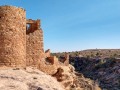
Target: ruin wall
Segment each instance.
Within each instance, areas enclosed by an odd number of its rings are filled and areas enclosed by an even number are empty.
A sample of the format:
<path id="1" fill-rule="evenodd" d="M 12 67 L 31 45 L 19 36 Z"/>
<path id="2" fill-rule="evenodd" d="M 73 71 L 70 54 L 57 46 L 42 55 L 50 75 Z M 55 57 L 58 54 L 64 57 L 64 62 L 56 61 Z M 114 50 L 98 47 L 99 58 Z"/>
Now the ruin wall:
<path id="1" fill-rule="evenodd" d="M 41 59 L 44 58 L 44 54 L 43 43 L 43 32 L 41 28 L 40 27 L 40 20 L 33 20 L 29 19 L 28 21 L 27 19 L 27 26 L 28 24 L 26 35 L 27 33 L 26 38 L 27 42 L 26 51 L 26 56 L 27 54 L 26 58 L 27 56 L 26 61 L 26 65 L 29 66 L 38 66 L 38 64 L 39 64 Z"/>
<path id="2" fill-rule="evenodd" d="M 0 6 L 0 66 L 8 66 L 13 67 L 17 66 L 22 67 L 26 65 L 26 13 L 24 9 L 12 6 Z"/>
<path id="3" fill-rule="evenodd" d="M 66 53 L 65 58 L 61 64 L 56 57 L 50 55 L 50 50 L 48 49 L 44 54 L 43 39 L 43 32 L 40 25 L 40 20 L 34 20 L 30 19 L 26 20 L 26 12 L 24 9 L 12 6 L 0 6 L 0 68 L 1 66 L 14 67 L 20 67 L 33 66 L 37 67 L 42 71 L 46 72 L 49 74 L 53 74 L 53 72 L 55 72 L 59 66 L 60 65 L 69 65 L 69 55 L 67 54 Z"/>

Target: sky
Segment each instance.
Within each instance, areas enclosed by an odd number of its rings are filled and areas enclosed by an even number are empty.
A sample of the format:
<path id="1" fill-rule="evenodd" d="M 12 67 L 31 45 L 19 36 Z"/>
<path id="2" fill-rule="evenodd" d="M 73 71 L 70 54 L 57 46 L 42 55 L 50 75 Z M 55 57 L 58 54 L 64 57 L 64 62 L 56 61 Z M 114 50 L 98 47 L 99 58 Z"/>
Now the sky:
<path id="1" fill-rule="evenodd" d="M 51 49 L 51 52 L 61 52 L 74 51 L 78 51 L 88 49 L 97 49 L 95 48 L 102 49 L 116 49 L 120 48 L 120 0 L 0 0 L 0 5 L 11 5 L 21 7 L 25 9 L 26 11 L 26 15 L 27 19 L 40 19 L 41 21 L 41 28 L 43 29 L 44 35 L 44 50 Z"/>

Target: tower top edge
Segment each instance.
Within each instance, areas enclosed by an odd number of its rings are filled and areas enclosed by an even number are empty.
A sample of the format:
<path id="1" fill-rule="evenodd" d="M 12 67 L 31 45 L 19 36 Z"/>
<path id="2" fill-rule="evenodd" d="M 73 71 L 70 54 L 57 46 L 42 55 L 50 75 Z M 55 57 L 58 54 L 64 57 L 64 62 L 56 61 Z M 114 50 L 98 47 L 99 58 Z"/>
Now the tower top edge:
<path id="1" fill-rule="evenodd" d="M 24 8 L 15 6 L 9 5 L 1 5 L 0 8 L 4 7 L 13 8 L 20 9 L 24 11 L 26 11 Z"/>

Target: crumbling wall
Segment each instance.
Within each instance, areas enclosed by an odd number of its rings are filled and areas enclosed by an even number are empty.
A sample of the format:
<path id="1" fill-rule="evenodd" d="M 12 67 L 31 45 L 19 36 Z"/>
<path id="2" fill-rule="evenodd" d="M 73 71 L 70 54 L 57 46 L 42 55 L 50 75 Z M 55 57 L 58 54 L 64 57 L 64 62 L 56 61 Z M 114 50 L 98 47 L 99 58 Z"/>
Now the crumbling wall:
<path id="1" fill-rule="evenodd" d="M 68 66 L 69 64 L 69 54 L 67 53 L 65 53 L 65 58 L 63 64 L 64 62 L 64 65 Z"/>
<path id="2" fill-rule="evenodd" d="M 60 63 L 61 65 L 64 64 L 66 66 L 70 65 L 69 64 L 69 53 L 65 53 L 64 56 L 60 57 L 60 60 L 58 60 L 62 63 Z"/>
<path id="3" fill-rule="evenodd" d="M 44 59 L 42 59 L 38 66 L 38 69 L 50 75 L 53 75 L 56 71 L 57 73 L 57 68 L 61 67 L 60 66 L 59 63 L 55 64 L 57 63 L 53 64 L 48 62 Z M 56 62 L 58 62 L 57 60 Z"/>
<path id="4" fill-rule="evenodd" d="M 40 27 L 40 20 L 33 20 L 29 19 L 28 21 L 27 19 L 27 28 L 26 35 L 27 33 L 26 39 L 27 37 L 27 45 L 26 50 L 27 48 L 26 53 L 27 55 L 26 58 L 27 56 L 26 61 L 26 65 L 29 66 L 37 66 L 42 58 L 44 58 L 44 54 L 43 43 L 43 32 L 41 28 Z"/>
<path id="5" fill-rule="evenodd" d="M 26 13 L 24 9 L 11 6 L 0 6 L 0 66 L 8 66 L 12 67 L 19 66 L 21 67 L 25 66 L 26 62 Z"/>
<path id="6" fill-rule="evenodd" d="M 51 63 L 53 65 L 58 65 L 58 58 L 55 56 L 51 56 L 46 58 L 47 62 Z"/>
<path id="7" fill-rule="evenodd" d="M 50 57 L 50 49 L 49 49 L 45 51 L 45 58 Z"/>
<path id="8" fill-rule="evenodd" d="M 56 72 L 57 68 L 61 65 L 69 65 L 69 56 L 67 53 L 65 56 L 65 60 L 64 58 L 63 63 L 60 63 L 58 59 L 54 56 L 50 56 L 50 49 L 48 49 L 44 54 L 43 43 L 43 32 L 41 28 L 40 27 L 40 20 L 31 20 L 33 19 L 26 20 L 26 13 L 24 9 L 11 6 L 0 6 L 0 66 L 19 67 L 29 66 L 33 66 L 37 67 L 44 72 L 45 72 L 52 75 L 53 74 Z"/>

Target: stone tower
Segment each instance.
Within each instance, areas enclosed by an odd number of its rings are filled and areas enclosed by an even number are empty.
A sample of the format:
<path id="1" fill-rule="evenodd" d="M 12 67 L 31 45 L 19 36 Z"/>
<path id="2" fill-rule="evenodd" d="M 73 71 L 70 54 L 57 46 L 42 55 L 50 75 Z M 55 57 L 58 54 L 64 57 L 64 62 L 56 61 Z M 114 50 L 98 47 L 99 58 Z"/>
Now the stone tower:
<path id="1" fill-rule="evenodd" d="M 26 65 L 26 13 L 24 9 L 16 7 L 10 6 L 0 6 L 0 66 L 17 67 L 22 67 Z"/>
<path id="2" fill-rule="evenodd" d="M 29 66 L 38 66 L 38 65 L 40 62 L 43 57 L 44 59 L 44 55 L 43 40 L 43 32 L 41 28 L 40 27 L 40 20 L 36 20 L 28 19 L 26 23 L 27 23 L 27 26 L 26 35 L 27 33 L 26 38 L 27 43 L 26 50 L 26 58 L 27 56 L 26 61 L 26 65 Z"/>

